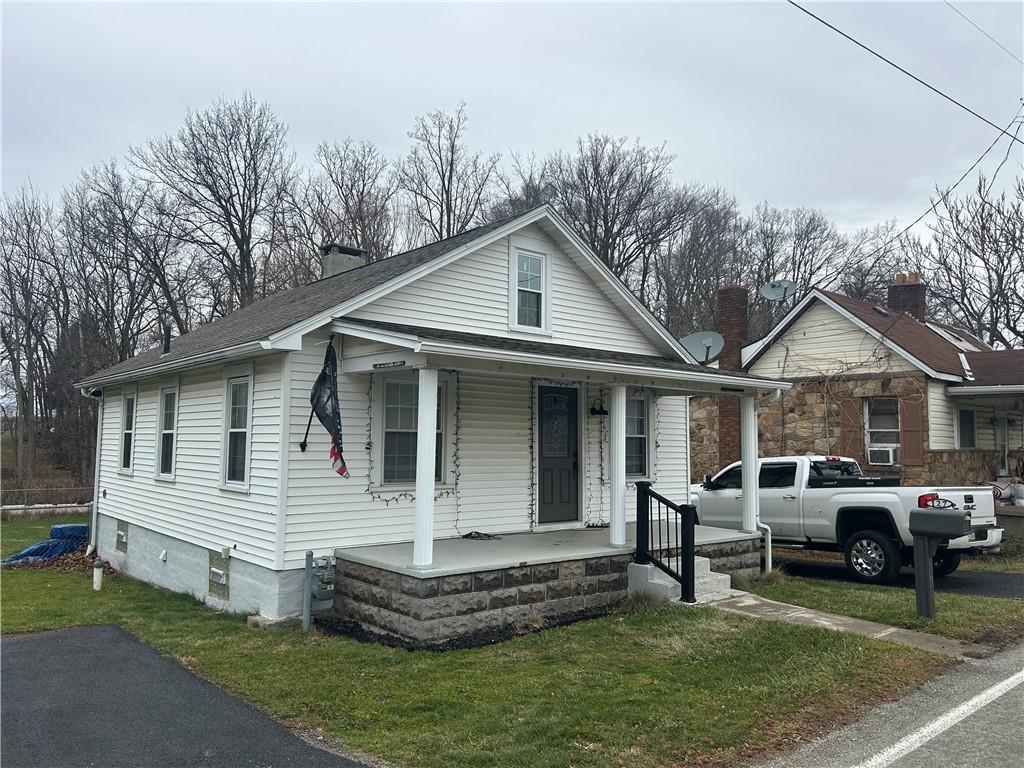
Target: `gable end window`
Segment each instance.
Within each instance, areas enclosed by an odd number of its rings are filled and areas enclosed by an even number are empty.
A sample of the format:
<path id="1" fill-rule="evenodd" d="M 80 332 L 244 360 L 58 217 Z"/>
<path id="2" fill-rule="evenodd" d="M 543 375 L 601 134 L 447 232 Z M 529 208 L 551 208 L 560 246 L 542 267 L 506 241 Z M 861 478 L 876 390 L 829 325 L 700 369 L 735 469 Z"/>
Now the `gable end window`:
<path id="1" fill-rule="evenodd" d="M 976 413 L 974 409 L 970 409 L 960 408 L 957 413 L 957 448 L 973 449 L 977 447 L 976 428 Z"/>
<path id="2" fill-rule="evenodd" d="M 159 429 L 157 446 L 158 456 L 158 475 L 162 477 L 173 477 L 175 460 L 176 428 L 176 419 L 178 403 L 178 396 L 176 388 L 165 388 L 160 391 L 159 419 L 158 424 Z"/>
<path id="3" fill-rule="evenodd" d="M 517 254 L 517 323 L 521 326 L 540 328 L 544 327 L 545 316 L 544 309 L 544 256 L 519 250 Z"/>
<path id="4" fill-rule="evenodd" d="M 224 475 L 225 483 L 233 485 L 245 485 L 248 480 L 248 458 L 250 445 L 251 379 L 249 375 L 228 378 L 226 382 L 226 402 Z"/>
<path id="5" fill-rule="evenodd" d="M 648 473 L 648 438 L 649 424 L 647 399 L 642 397 L 627 398 L 626 405 L 626 475 L 634 477 L 646 477 Z"/>
<path id="6" fill-rule="evenodd" d="M 136 393 L 125 393 L 123 400 L 121 432 L 122 430 L 120 465 L 121 471 L 131 471 L 133 464 L 133 455 L 136 412 Z"/>

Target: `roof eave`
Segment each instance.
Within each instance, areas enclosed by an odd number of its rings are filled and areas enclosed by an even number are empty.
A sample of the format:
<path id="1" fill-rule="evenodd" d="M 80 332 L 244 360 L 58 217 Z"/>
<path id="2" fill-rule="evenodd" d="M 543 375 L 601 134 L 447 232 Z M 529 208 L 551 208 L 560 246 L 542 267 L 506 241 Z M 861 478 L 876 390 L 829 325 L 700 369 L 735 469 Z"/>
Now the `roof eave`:
<path id="1" fill-rule="evenodd" d="M 950 396 L 993 395 L 1024 395 L 1024 384 L 1012 384 L 1008 385 L 965 385 L 949 386 L 945 389 Z"/>
<path id="2" fill-rule="evenodd" d="M 158 376 L 173 371 L 200 367 L 223 360 L 275 351 L 266 344 L 266 340 L 256 340 L 226 348 L 188 357 L 162 362 L 157 362 L 153 365 L 107 376 L 94 375 L 72 385 L 80 389 L 106 386 Z"/>

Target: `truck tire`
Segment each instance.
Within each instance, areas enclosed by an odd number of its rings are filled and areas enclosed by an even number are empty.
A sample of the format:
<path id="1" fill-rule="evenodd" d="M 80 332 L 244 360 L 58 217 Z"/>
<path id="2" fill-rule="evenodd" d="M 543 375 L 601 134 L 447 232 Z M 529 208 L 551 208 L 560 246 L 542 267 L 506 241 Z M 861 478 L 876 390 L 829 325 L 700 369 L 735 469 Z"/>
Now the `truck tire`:
<path id="1" fill-rule="evenodd" d="M 875 530 L 862 530 L 850 535 L 844 546 L 845 561 L 848 571 L 858 580 L 866 583 L 883 584 L 894 580 L 902 567 L 902 558 L 899 546 L 890 536 L 883 532 Z"/>
<path id="2" fill-rule="evenodd" d="M 942 577 L 950 575 L 957 570 L 961 562 L 961 554 L 947 551 L 938 552 L 933 560 L 933 572 L 935 577 Z"/>

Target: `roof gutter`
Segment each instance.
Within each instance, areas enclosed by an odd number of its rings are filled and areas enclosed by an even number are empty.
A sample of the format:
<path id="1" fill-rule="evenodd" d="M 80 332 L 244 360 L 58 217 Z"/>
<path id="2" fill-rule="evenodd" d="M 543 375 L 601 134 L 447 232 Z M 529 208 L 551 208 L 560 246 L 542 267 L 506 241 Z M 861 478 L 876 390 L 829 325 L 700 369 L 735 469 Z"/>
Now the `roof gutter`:
<path id="1" fill-rule="evenodd" d="M 1024 394 L 1024 384 L 1012 384 L 1008 385 L 995 385 L 985 386 L 981 385 L 977 386 L 972 385 L 960 386 L 948 386 L 945 391 L 951 396 L 988 395 L 1019 395 Z"/>

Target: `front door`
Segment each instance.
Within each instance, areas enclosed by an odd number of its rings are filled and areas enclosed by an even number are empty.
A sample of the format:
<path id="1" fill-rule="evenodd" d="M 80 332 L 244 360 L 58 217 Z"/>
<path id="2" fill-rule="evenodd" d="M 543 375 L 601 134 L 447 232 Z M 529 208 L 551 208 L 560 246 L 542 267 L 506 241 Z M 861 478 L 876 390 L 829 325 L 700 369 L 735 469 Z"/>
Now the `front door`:
<path id="1" fill-rule="evenodd" d="M 574 521 L 579 519 L 578 495 L 579 448 L 578 431 L 578 391 L 574 388 L 543 386 L 538 388 L 538 522 L 543 523 Z"/>

